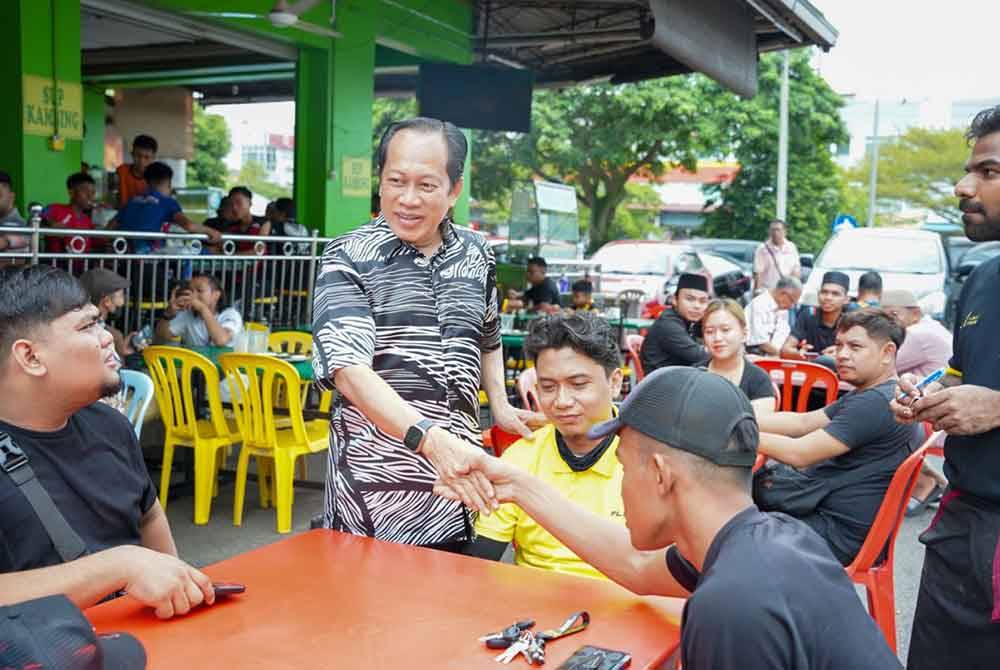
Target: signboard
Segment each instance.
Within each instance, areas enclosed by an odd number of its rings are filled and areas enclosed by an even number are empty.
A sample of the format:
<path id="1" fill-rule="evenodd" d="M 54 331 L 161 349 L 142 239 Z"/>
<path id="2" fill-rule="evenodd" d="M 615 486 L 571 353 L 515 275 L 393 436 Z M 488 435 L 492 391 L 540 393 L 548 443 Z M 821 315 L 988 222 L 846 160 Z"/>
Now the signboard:
<path id="1" fill-rule="evenodd" d="M 82 88 L 80 83 L 60 81 L 54 87 L 51 78 L 30 75 L 26 75 L 22 78 L 23 88 L 23 125 L 25 134 L 40 136 L 50 136 L 58 132 L 64 139 L 83 139 L 83 121 Z"/>
<path id="2" fill-rule="evenodd" d="M 832 230 L 835 234 L 844 228 L 858 228 L 858 222 L 854 216 L 846 214 L 838 214 L 835 218 L 832 225 Z"/>
<path id="3" fill-rule="evenodd" d="M 372 196 L 371 161 L 369 157 L 359 157 L 343 156 L 342 160 L 341 183 L 341 194 L 346 197 L 361 197 L 368 199 Z"/>

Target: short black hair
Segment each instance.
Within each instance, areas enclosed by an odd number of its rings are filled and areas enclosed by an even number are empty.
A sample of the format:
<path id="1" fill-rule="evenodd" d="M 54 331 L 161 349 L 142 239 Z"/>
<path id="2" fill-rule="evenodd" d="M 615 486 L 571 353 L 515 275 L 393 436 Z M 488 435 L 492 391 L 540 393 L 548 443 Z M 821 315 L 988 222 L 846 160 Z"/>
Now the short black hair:
<path id="1" fill-rule="evenodd" d="M 467 139 L 460 129 L 452 123 L 431 118 L 423 117 L 414 117 L 390 125 L 383 134 L 380 140 L 377 152 L 377 164 L 379 177 L 383 173 L 387 159 L 389 144 L 396 133 L 406 130 L 428 134 L 437 133 L 441 135 L 445 142 L 447 154 L 446 171 L 452 186 L 461 179 L 464 172 L 465 161 L 468 154 L 468 143 Z"/>
<path id="2" fill-rule="evenodd" d="M 532 321 L 524 343 L 524 350 L 529 359 L 536 361 L 540 353 L 548 349 L 556 349 L 569 348 L 595 361 L 610 375 L 620 366 L 621 362 L 616 332 L 607 320 L 593 313 L 586 313 L 557 314 L 544 316 Z"/>
<path id="3" fill-rule="evenodd" d="M 1000 105 L 982 110 L 974 117 L 966 134 L 966 139 L 971 143 L 985 136 L 996 132 L 1000 132 Z"/>
<path id="4" fill-rule="evenodd" d="M 901 325 L 887 310 L 880 308 L 863 308 L 848 313 L 841 318 L 837 331 L 839 333 L 843 333 L 857 326 L 865 330 L 869 337 L 877 341 L 884 342 L 890 341 L 894 343 L 898 352 L 905 339 L 906 330 Z"/>
<path id="5" fill-rule="evenodd" d="M 221 210 L 227 206 L 231 205 L 231 200 L 228 195 L 227 196 L 223 196 L 220 200 L 218 205 L 216 209 L 217 213 Z"/>
<path id="6" fill-rule="evenodd" d="M 575 292 L 579 292 L 583 293 L 592 294 L 593 290 L 593 286 L 591 282 L 585 279 L 581 279 L 574 282 L 571 286 L 571 291 L 575 293 Z"/>
<path id="7" fill-rule="evenodd" d="M 285 215 L 287 219 L 296 219 L 296 210 L 294 202 L 291 198 L 285 197 L 276 199 L 273 203 L 274 209 Z"/>
<path id="8" fill-rule="evenodd" d="M 88 173 L 82 172 L 78 172 L 71 175 L 67 178 L 66 184 L 67 190 L 73 190 L 79 186 L 86 183 L 95 184 L 95 180 Z"/>
<path id="9" fill-rule="evenodd" d="M 547 269 L 547 263 L 545 259 L 539 256 L 533 256 L 528 259 L 526 265 L 530 266 L 534 265 L 543 269 Z"/>
<path id="10" fill-rule="evenodd" d="M 227 306 L 226 293 L 221 281 L 217 275 L 202 271 L 197 271 L 192 274 L 191 281 L 196 279 L 203 278 L 207 280 L 212 288 L 220 292 L 220 297 L 216 307 L 216 312 L 220 314 Z"/>
<path id="11" fill-rule="evenodd" d="M 146 167 L 144 171 L 144 178 L 148 184 L 158 184 L 168 182 L 173 179 L 173 171 L 171 167 L 165 163 L 156 160 Z"/>
<path id="12" fill-rule="evenodd" d="M 12 180 L 9 174 L 4 171 L 0 171 L 0 184 L 4 184 L 8 186 L 8 188 L 13 188 Z"/>
<path id="13" fill-rule="evenodd" d="M 860 276 L 858 286 L 859 292 L 864 291 L 874 293 L 881 294 L 883 289 L 883 281 L 881 275 L 875 271 L 868 271 Z"/>
<path id="14" fill-rule="evenodd" d="M 15 341 L 29 335 L 35 328 L 48 324 L 66 314 L 90 304 L 90 297 L 79 281 L 66 271 L 49 265 L 33 265 L 6 268 L 0 271 L 0 361 L 6 360 Z"/>
<path id="15" fill-rule="evenodd" d="M 233 186 L 227 195 L 231 198 L 237 194 L 245 196 L 249 201 L 252 201 L 252 192 L 248 187 L 244 186 Z"/>
<path id="16" fill-rule="evenodd" d="M 154 154 L 158 152 L 158 143 L 156 139 L 149 135 L 141 134 L 135 137 L 132 144 L 132 149 L 134 150 L 138 148 L 151 150 Z"/>

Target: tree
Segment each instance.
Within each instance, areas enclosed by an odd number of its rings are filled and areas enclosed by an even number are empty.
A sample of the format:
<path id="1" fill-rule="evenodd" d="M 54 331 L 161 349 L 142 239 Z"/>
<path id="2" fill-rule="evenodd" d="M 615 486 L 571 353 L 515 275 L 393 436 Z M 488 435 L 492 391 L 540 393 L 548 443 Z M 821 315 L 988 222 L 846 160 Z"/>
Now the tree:
<path id="1" fill-rule="evenodd" d="M 292 197 L 289 189 L 267 180 L 267 172 L 263 165 L 255 161 L 248 161 L 243 164 L 239 173 L 230 186 L 241 185 L 250 189 L 253 193 L 261 195 L 271 201 L 281 197 Z"/>
<path id="2" fill-rule="evenodd" d="M 194 105 L 194 154 L 192 160 L 187 163 L 187 181 L 189 185 L 224 187 L 226 183 L 227 168 L 222 159 L 228 154 L 231 148 L 230 134 L 225 119 L 219 115 L 207 113 L 199 103 Z"/>
<path id="3" fill-rule="evenodd" d="M 645 239 L 651 236 L 661 237 L 662 233 L 658 220 L 661 203 L 660 195 L 651 185 L 642 183 L 628 183 L 625 188 L 626 196 L 616 209 L 609 230 L 609 239 Z M 579 211 L 581 234 L 588 232 L 593 213 L 586 206 L 582 206 Z"/>
<path id="4" fill-rule="evenodd" d="M 969 151 L 963 132 L 957 129 L 928 129 L 913 127 L 902 135 L 880 145 L 876 192 L 879 203 L 894 202 L 907 207 L 928 210 L 947 221 L 958 223 L 961 215 L 956 206 L 953 186 L 961 176 L 961 170 L 968 157 Z M 867 210 L 871 156 L 868 152 L 863 161 L 845 174 L 846 186 L 855 202 L 863 190 L 863 211 L 851 212 L 862 221 L 867 219 Z M 877 222 L 889 221 L 893 219 L 877 209 Z"/>
<path id="5" fill-rule="evenodd" d="M 712 118 L 715 128 L 712 143 L 718 157 L 734 156 L 742 168 L 731 184 L 705 186 L 710 205 L 718 206 L 706 216 L 704 232 L 712 236 L 762 240 L 776 211 L 776 197 L 781 54 L 770 54 L 760 58 L 758 93 L 753 99 L 742 100 L 708 78 L 700 77 L 703 107 L 701 113 Z M 790 237 L 804 251 L 817 251 L 830 234 L 832 221 L 840 210 L 845 187 L 831 155 L 831 145 L 846 143 L 849 134 L 839 115 L 842 99 L 810 65 L 808 49 L 790 54 L 788 199 L 787 222 Z"/>

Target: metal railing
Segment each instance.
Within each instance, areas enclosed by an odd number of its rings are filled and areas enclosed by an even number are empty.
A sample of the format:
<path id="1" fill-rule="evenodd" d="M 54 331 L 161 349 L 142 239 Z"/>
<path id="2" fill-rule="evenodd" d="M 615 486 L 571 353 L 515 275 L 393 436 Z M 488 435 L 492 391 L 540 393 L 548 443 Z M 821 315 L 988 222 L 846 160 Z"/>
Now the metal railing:
<path id="1" fill-rule="evenodd" d="M 130 284 L 125 306 L 111 321 L 126 333 L 154 324 L 157 313 L 167 308 L 172 287 L 198 273 L 213 274 L 220 282 L 228 305 L 235 307 L 247 320 L 268 322 L 272 328 L 294 328 L 311 323 L 313 291 L 318 261 L 329 238 L 322 238 L 314 231 L 312 237 L 293 237 L 238 235 L 223 235 L 219 253 L 206 254 L 208 236 L 204 234 L 148 233 L 109 230 L 84 230 L 41 227 L 33 216 L 32 225 L 23 227 L 0 227 L 0 235 L 19 235 L 31 238 L 28 251 L 0 251 L 0 264 L 20 263 L 47 264 L 64 269 L 77 276 L 94 267 L 104 267 L 124 277 Z M 45 241 L 67 237 L 60 252 L 46 251 Z M 150 242 L 156 248 L 148 253 L 135 253 L 136 242 Z"/>

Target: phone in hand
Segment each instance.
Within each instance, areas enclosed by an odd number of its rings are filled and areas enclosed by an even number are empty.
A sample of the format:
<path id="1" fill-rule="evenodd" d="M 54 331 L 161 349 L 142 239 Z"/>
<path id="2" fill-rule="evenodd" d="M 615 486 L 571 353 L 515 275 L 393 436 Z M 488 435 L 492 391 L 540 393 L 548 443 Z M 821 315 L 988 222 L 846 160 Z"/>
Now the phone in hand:
<path id="1" fill-rule="evenodd" d="M 587 645 L 576 650 L 571 657 L 558 666 L 557 670 L 622 670 L 630 666 L 631 656 L 627 652 L 613 650 Z"/>

